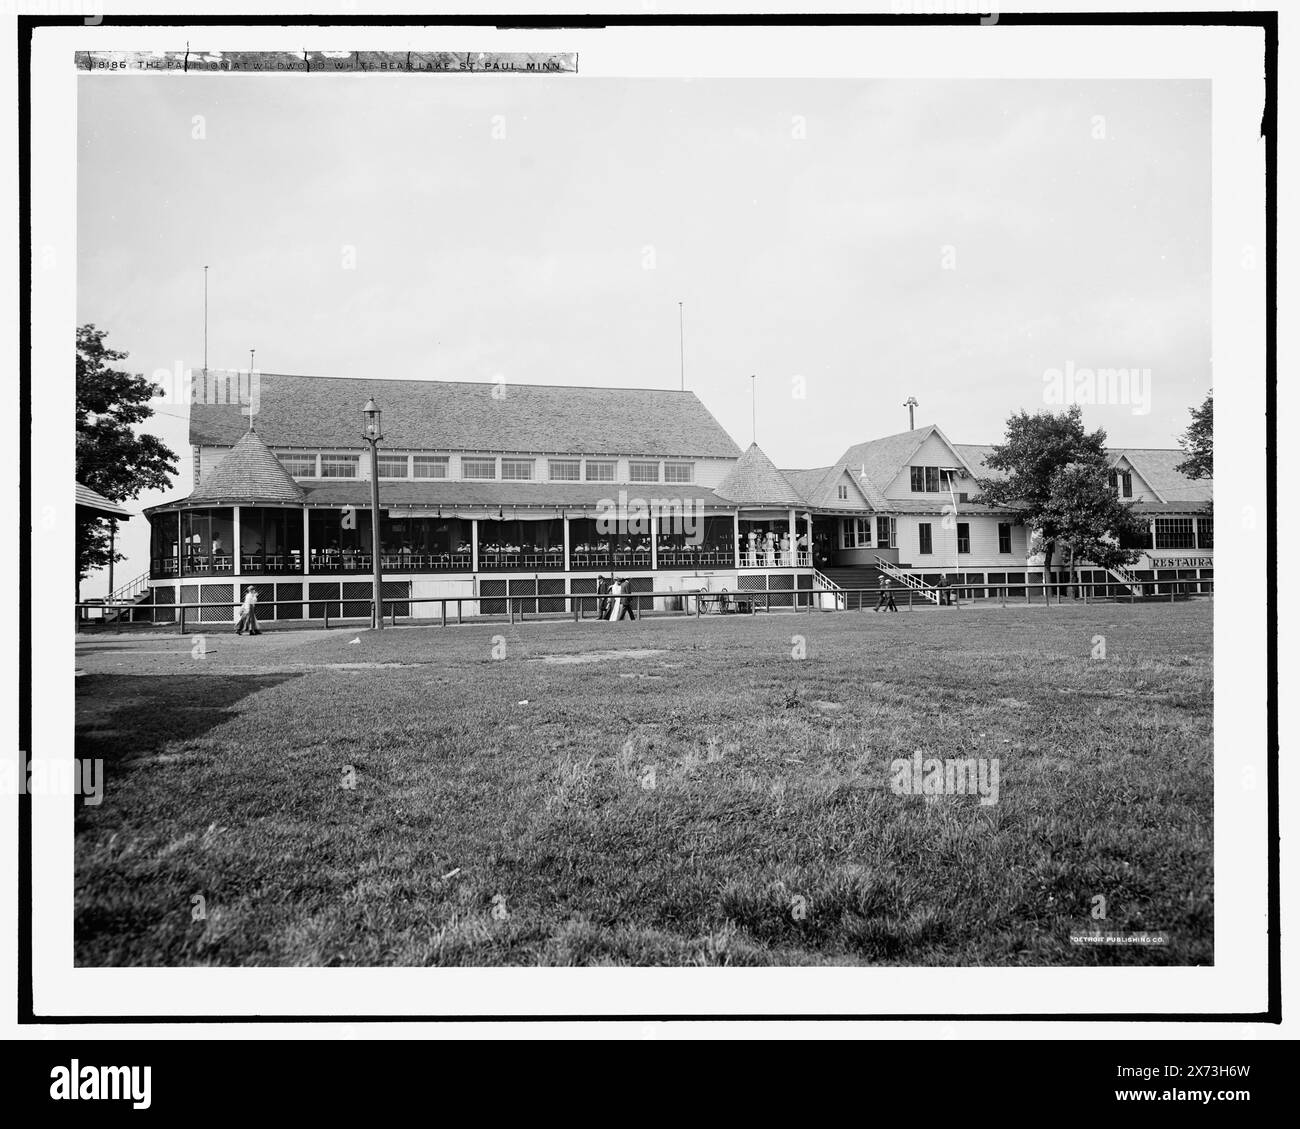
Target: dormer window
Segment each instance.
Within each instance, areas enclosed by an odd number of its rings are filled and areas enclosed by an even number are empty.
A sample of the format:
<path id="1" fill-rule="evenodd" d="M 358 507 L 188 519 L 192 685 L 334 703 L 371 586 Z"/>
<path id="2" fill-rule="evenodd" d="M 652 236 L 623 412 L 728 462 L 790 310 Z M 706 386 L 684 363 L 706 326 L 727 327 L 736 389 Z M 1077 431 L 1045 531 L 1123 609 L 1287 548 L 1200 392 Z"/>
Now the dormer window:
<path id="1" fill-rule="evenodd" d="M 847 501 L 849 496 L 847 484 L 839 484 L 837 489 L 838 491 L 838 499 L 842 501 Z"/>

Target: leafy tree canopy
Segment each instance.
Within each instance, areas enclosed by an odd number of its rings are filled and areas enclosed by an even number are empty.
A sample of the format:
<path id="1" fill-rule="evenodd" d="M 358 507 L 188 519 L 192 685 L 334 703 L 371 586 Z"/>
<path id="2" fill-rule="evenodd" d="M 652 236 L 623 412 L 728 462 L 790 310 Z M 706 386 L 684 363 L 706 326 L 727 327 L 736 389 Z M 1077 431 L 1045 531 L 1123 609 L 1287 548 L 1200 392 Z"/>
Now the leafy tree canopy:
<path id="1" fill-rule="evenodd" d="M 144 489 L 168 489 L 178 468 L 176 454 L 154 435 L 138 433 L 136 427 L 154 414 L 148 402 L 163 390 L 143 377 L 113 367 L 129 355 L 105 345 L 106 332 L 90 324 L 78 327 L 76 343 L 76 480 L 115 502 L 138 496 Z M 109 562 L 109 539 L 106 519 L 77 518 L 77 582 Z"/>
<path id="2" fill-rule="evenodd" d="M 1141 538 L 1148 525 L 1133 513 L 1131 505 L 1122 502 L 1110 485 L 1105 465 L 1090 461 L 1070 464 L 1057 469 L 1050 478 L 1051 493 L 1043 512 L 1045 522 L 1054 529 L 1057 546 L 1070 549 L 1070 561 L 1087 560 L 1105 569 L 1134 563 L 1140 554 L 1138 550 L 1120 547 L 1122 542 Z"/>
<path id="3" fill-rule="evenodd" d="M 1180 445 L 1187 458 L 1175 468 L 1181 473 L 1192 479 L 1208 479 L 1213 477 L 1213 392 L 1211 388 L 1200 408 L 1188 409 L 1193 421 L 1180 438 Z"/>

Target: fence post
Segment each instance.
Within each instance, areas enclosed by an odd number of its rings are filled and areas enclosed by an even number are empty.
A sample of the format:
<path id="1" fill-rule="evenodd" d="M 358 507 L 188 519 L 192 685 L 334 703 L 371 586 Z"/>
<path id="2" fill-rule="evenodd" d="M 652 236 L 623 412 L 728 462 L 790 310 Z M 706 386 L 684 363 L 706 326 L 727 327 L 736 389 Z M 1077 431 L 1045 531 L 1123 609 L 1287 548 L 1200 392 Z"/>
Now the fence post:
<path id="1" fill-rule="evenodd" d="M 457 601 L 457 620 L 458 624 L 463 624 L 463 606 L 462 599 L 458 598 Z"/>
<path id="2" fill-rule="evenodd" d="M 179 633 L 183 636 L 185 633 L 185 609 L 183 604 L 178 608 L 179 616 Z"/>
<path id="3" fill-rule="evenodd" d="M 909 611 L 914 611 L 913 595 L 913 591 L 910 587 L 908 593 L 908 603 Z"/>
<path id="4" fill-rule="evenodd" d="M 445 599 L 440 602 L 440 608 L 441 626 L 445 627 L 447 622 L 446 613 L 446 601 Z"/>
<path id="5" fill-rule="evenodd" d="M 509 623 L 514 624 L 514 604 L 507 592 L 506 600 L 508 608 Z"/>
<path id="6" fill-rule="evenodd" d="M 324 614 L 324 629 L 329 630 L 329 604 L 327 603 L 323 606 Z"/>

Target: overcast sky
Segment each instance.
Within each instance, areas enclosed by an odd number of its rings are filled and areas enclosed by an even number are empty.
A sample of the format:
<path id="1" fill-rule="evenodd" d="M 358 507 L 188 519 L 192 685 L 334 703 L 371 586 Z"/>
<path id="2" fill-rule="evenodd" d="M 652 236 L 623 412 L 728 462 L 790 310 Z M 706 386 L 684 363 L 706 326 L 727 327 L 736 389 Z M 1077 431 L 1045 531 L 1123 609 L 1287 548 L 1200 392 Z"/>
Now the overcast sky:
<path id="1" fill-rule="evenodd" d="M 133 371 L 202 367 L 203 264 L 210 265 L 209 366 L 246 367 L 251 346 L 263 372 L 598 385 L 678 387 L 678 301 L 685 302 L 686 382 L 742 446 L 751 440 L 750 373 L 758 374 L 757 440 L 781 467 L 828 465 L 853 443 L 907 429 L 906 396 L 918 398 L 917 423 L 937 422 L 955 442 L 997 442 L 1010 412 L 1045 408 L 1044 371 L 1074 366 L 1150 369 L 1150 411 L 1123 404 L 1083 409 L 1117 446 L 1171 446 L 1211 384 L 1209 83 L 1201 82 L 738 80 L 595 80 L 564 76 L 84 76 L 79 81 L 79 320 L 105 328 Z M 174 497 L 190 490 L 185 408 L 163 404 L 151 427 L 183 456 Z M 131 521 L 119 581 L 147 568 L 145 521 Z"/>

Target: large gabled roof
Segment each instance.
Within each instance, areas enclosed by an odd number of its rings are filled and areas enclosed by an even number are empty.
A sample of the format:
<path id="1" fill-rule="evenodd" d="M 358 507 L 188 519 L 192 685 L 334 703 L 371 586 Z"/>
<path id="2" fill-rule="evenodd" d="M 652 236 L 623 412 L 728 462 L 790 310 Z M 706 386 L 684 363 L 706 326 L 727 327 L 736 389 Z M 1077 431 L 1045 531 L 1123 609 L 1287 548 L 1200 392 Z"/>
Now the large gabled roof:
<path id="1" fill-rule="evenodd" d="M 222 458 L 216 467 L 188 498 L 187 502 L 225 505 L 243 503 L 301 503 L 305 496 L 303 490 L 289 474 L 255 431 L 249 429 Z"/>
<path id="2" fill-rule="evenodd" d="M 255 425 L 259 434 L 273 447 L 330 448 L 363 447 L 361 408 L 372 397 L 383 411 L 384 446 L 396 450 L 512 452 L 568 452 L 597 455 L 628 455 L 737 458 L 740 449 L 693 392 L 657 389 L 579 387 L 514 383 L 338 378 L 262 373 L 257 376 Z M 248 427 L 248 374 L 243 374 L 243 406 L 237 375 L 208 373 L 206 388 L 200 374 L 190 414 L 190 443 L 204 447 L 233 444 Z"/>
<path id="3" fill-rule="evenodd" d="M 959 463 L 973 475 L 973 469 L 958 447 L 952 443 L 937 425 L 931 424 L 911 430 L 854 445 L 847 450 L 840 460 L 840 465 L 848 469 L 874 508 L 888 508 L 891 504 L 883 493 L 910 462 L 916 451 L 933 435 L 937 435 L 953 452 Z"/>
<path id="4" fill-rule="evenodd" d="M 756 443 L 752 443 L 715 489 L 716 494 L 739 505 L 752 506 L 801 506 L 805 504 L 799 492 Z"/>

